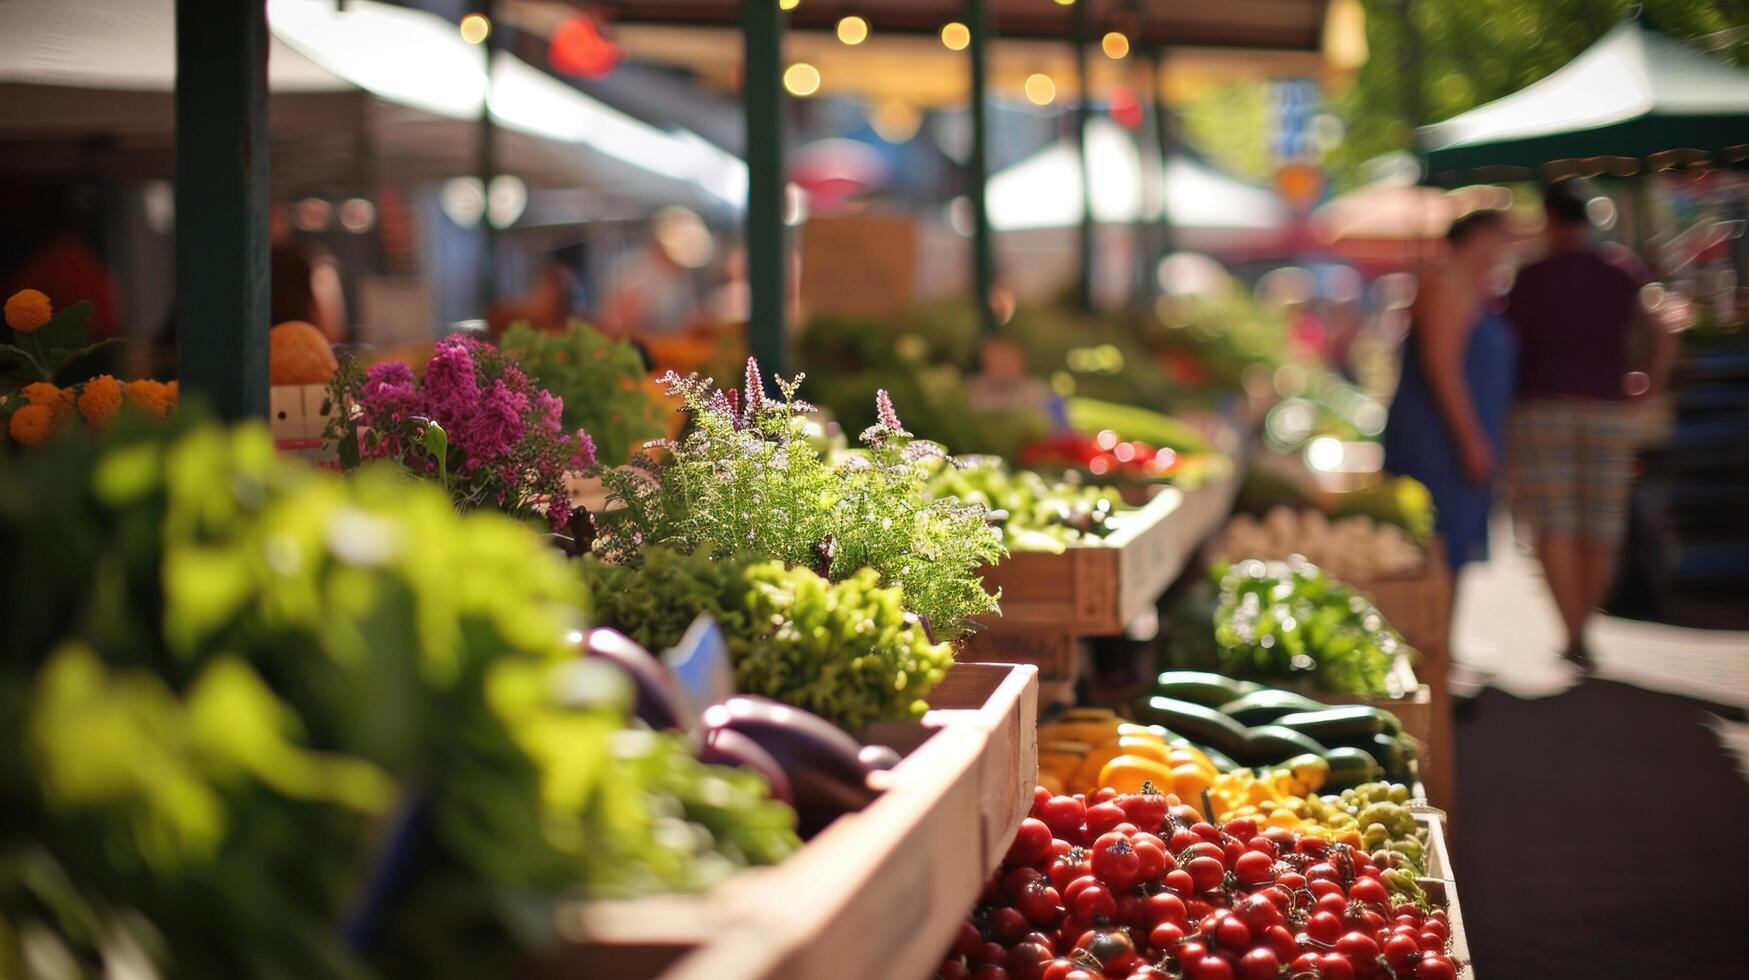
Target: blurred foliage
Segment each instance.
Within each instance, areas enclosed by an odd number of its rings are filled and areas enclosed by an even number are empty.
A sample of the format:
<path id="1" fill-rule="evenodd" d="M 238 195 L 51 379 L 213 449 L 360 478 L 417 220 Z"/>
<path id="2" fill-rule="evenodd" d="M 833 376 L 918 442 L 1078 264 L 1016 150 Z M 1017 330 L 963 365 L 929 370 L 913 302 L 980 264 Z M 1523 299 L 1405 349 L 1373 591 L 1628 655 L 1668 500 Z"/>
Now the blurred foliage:
<path id="1" fill-rule="evenodd" d="M 1419 54 L 1421 121 L 1434 123 L 1517 91 L 1555 71 L 1592 44 L 1638 4 L 1632 0 L 1416 0 L 1409 4 Z M 1409 147 L 1413 132 L 1408 116 L 1412 93 L 1405 90 L 1403 13 L 1404 0 L 1364 0 L 1369 59 L 1338 104 L 1347 125 L 1346 139 L 1325 164 L 1342 186 L 1353 184 L 1359 164 L 1380 154 Z M 1749 63 L 1749 10 L 1742 0 L 1647 0 L 1643 5 L 1651 21 L 1678 38 L 1693 39 L 1737 29 L 1736 34 L 1717 38 L 1719 54 L 1739 64 Z"/>
<path id="2" fill-rule="evenodd" d="M 585 430 L 593 439 L 598 459 L 609 464 L 620 464 L 645 442 L 663 436 L 662 407 L 644 386 L 645 372 L 642 356 L 629 342 L 609 338 L 582 321 L 571 321 L 562 332 L 539 331 L 524 323 L 516 323 L 499 339 L 499 347 L 513 354 L 536 383 L 564 401 L 563 426 L 566 431 Z"/>
<path id="3" fill-rule="evenodd" d="M 1217 169 L 1246 180 L 1269 184 L 1277 168 L 1278 161 L 1270 137 L 1276 128 L 1274 95 L 1269 80 L 1247 79 L 1226 84 L 1209 85 L 1196 92 L 1179 110 L 1178 119 L 1184 141 Z"/>
<path id="4" fill-rule="evenodd" d="M 662 890 L 706 884 L 744 861 L 775 859 L 793 845 L 793 813 L 766 800 L 758 777 L 699 765 L 678 738 L 648 734 L 625 741 L 626 682 L 609 668 L 578 662 L 566 633 L 577 628 L 584 593 L 573 570 L 523 526 L 494 513 L 457 516 L 441 490 L 377 466 L 345 480 L 279 456 L 265 427 L 219 428 L 182 411 L 167 428 L 124 417 L 101 439 L 71 433 L 0 469 L 0 614 L 8 643 L 0 683 L 0 976 L 23 976 L 23 961 L 52 976 L 333 977 L 502 975 L 531 948 L 552 940 L 552 904 L 567 894 Z"/>

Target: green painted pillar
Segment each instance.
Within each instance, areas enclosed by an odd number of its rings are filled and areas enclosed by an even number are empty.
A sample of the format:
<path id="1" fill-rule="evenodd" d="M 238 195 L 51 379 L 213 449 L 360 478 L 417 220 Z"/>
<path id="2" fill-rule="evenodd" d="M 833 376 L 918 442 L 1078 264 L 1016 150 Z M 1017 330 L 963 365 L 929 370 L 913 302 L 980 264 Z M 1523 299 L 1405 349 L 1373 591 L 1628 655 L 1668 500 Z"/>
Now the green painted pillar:
<path id="1" fill-rule="evenodd" d="M 1076 137 L 1080 169 L 1081 192 L 1083 205 L 1078 240 L 1079 277 L 1077 298 L 1079 307 L 1085 311 L 1092 311 L 1094 304 L 1095 264 L 1096 260 L 1094 238 L 1095 230 L 1087 136 L 1092 113 L 1092 98 L 1088 65 L 1089 25 L 1089 10 L 1092 0 L 1077 0 L 1073 8 L 1072 40 L 1077 78 L 1078 98 L 1075 115 Z"/>
<path id="2" fill-rule="evenodd" d="M 745 230 L 750 306 L 748 338 L 750 352 L 762 365 L 769 388 L 775 375 L 788 373 L 788 349 L 786 325 L 788 255 L 785 210 L 784 112 L 782 46 L 785 17 L 775 0 L 742 0 L 743 64 L 742 96 L 746 142 L 745 152 L 749 183 L 746 205 Z"/>
<path id="3" fill-rule="evenodd" d="M 1161 165 L 1160 196 L 1155 262 L 1149 276 L 1158 288 L 1157 270 L 1159 261 L 1175 250 L 1175 239 L 1172 217 L 1168 206 L 1170 186 L 1166 171 L 1174 155 L 1176 136 L 1171 111 L 1164 94 L 1163 53 L 1159 44 L 1150 44 L 1149 50 L 1153 115 L 1157 148 Z"/>
<path id="4" fill-rule="evenodd" d="M 987 335 L 997 334 L 999 325 L 991 301 L 994 272 L 993 244 L 987 209 L 988 156 L 987 149 L 988 110 L 987 93 L 988 42 L 991 35 L 987 0 L 968 0 L 967 19 L 970 36 L 970 102 L 972 134 L 970 158 L 967 165 L 967 194 L 973 217 L 973 283 L 975 302 L 983 331 Z"/>
<path id="5" fill-rule="evenodd" d="M 177 85 L 176 228 L 175 240 L 179 379 L 183 393 L 204 398 L 224 419 L 264 418 L 268 415 L 269 245 L 268 194 L 267 30 L 264 0 L 176 0 Z"/>
<path id="6" fill-rule="evenodd" d="M 491 216 L 490 199 L 491 186 L 498 174 L 497 151 L 497 126 L 491 104 L 494 53 L 502 44 L 495 0 L 478 0 L 478 12 L 487 18 L 491 27 L 481 45 L 486 81 L 486 98 L 482 104 L 478 130 L 477 167 L 487 205 L 481 216 L 481 244 L 480 314 L 483 319 L 496 299 L 497 275 L 496 251 L 497 231 Z"/>

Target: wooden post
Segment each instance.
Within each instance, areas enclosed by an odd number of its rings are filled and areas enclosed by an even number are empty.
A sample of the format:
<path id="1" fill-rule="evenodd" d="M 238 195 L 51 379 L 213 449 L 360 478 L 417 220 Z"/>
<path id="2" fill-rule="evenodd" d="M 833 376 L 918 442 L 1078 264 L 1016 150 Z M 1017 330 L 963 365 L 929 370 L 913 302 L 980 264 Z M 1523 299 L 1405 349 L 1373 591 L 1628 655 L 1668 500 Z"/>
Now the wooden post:
<path id="1" fill-rule="evenodd" d="M 768 388 L 776 375 L 787 373 L 788 348 L 786 325 L 788 254 L 785 220 L 784 104 L 782 85 L 782 38 L 785 18 L 775 0 L 742 0 L 743 64 L 742 97 L 745 127 L 748 180 L 745 227 L 750 303 L 748 330 L 749 349 L 763 367 Z"/>
<path id="2" fill-rule="evenodd" d="M 478 12 L 488 20 L 489 29 L 481 44 L 486 83 L 486 96 L 482 103 L 479 124 L 477 153 L 479 176 L 486 205 L 481 217 L 481 244 L 480 316 L 485 318 L 496 298 L 497 279 L 496 246 L 497 237 L 490 204 L 491 187 L 498 171 L 496 148 L 497 128 L 491 105 L 494 53 L 501 45 L 500 32 L 502 28 L 497 20 L 495 0 L 478 0 Z"/>
<path id="3" fill-rule="evenodd" d="M 1090 311 L 1094 308 L 1095 254 L 1095 230 L 1087 137 L 1092 111 L 1089 73 L 1088 69 L 1089 15 L 1088 9 L 1093 0 L 1079 0 L 1074 4 L 1072 39 L 1078 89 L 1078 98 L 1075 115 L 1076 138 L 1080 169 L 1081 192 L 1083 205 L 1078 240 L 1079 277 L 1077 301 L 1081 310 Z"/>
<path id="4" fill-rule="evenodd" d="M 967 13 L 969 32 L 970 76 L 970 111 L 972 134 L 970 158 L 967 165 L 967 196 L 971 207 L 974 231 L 973 254 L 973 287 L 980 323 L 986 336 L 997 334 L 999 325 L 991 300 L 994 271 L 993 244 L 987 209 L 988 156 L 987 151 L 987 43 L 990 33 L 987 0 L 968 0 Z"/>
<path id="5" fill-rule="evenodd" d="M 267 63 L 268 39 L 264 0 L 176 0 L 177 83 L 176 232 L 178 375 L 184 393 L 202 396 L 223 419 L 265 418 L 268 413 L 269 268 Z"/>

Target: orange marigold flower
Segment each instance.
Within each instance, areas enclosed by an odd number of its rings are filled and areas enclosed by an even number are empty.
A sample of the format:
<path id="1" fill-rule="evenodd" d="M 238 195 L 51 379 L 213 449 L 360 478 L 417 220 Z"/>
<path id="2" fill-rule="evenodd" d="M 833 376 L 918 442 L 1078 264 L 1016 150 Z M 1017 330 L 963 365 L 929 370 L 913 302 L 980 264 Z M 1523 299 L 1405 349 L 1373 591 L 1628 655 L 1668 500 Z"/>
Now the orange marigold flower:
<path id="1" fill-rule="evenodd" d="M 11 416 L 8 427 L 8 432 L 14 440 L 25 446 L 36 446 L 41 444 L 53 435 L 56 427 L 55 415 L 51 407 L 35 404 L 28 404 L 18 408 Z"/>
<path id="2" fill-rule="evenodd" d="M 134 380 L 126 383 L 124 390 L 127 400 L 134 404 L 153 417 L 164 418 L 168 416 L 172 403 L 171 397 L 168 387 L 164 383 L 153 380 Z"/>
<path id="3" fill-rule="evenodd" d="M 166 383 L 166 387 L 171 404 L 174 405 L 179 402 L 179 380 L 173 380 Z"/>
<path id="4" fill-rule="evenodd" d="M 5 303 L 4 316 L 7 324 L 16 331 L 26 333 L 39 329 L 53 317 L 53 310 L 49 297 L 38 290 L 26 289 L 13 294 Z"/>
<path id="5" fill-rule="evenodd" d="M 99 429 L 107 428 L 122 404 L 123 389 L 120 382 L 110 375 L 101 375 L 87 382 L 77 399 L 77 410 L 92 427 Z"/>
<path id="6" fill-rule="evenodd" d="M 44 382 L 34 382 L 24 387 L 20 392 L 30 404 L 50 409 L 57 421 L 63 420 L 73 412 L 76 393 L 71 389 L 61 389 L 52 384 Z"/>

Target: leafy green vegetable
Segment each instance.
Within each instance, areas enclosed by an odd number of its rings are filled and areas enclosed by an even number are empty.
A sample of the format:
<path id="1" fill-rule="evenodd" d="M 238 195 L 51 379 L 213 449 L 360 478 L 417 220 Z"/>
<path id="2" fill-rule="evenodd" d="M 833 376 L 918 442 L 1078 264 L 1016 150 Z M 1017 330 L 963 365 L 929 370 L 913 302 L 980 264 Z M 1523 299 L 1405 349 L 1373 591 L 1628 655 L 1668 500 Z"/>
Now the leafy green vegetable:
<path id="1" fill-rule="evenodd" d="M 699 765 L 679 737 L 626 731 L 625 679 L 603 665 L 577 660 L 566 633 L 578 628 L 583 591 L 571 569 L 530 530 L 499 514 L 457 515 L 441 490 L 372 466 L 345 480 L 278 456 L 264 427 L 221 430 L 182 411 L 166 432 L 125 417 L 102 439 L 62 439 L 0 470 L 0 610 L 10 653 L 0 665 L 0 806 L 0 975 L 17 976 L 26 938 L 35 957 L 66 958 L 74 975 L 333 977 L 501 975 L 551 928 L 551 905 L 563 895 L 625 893 L 705 886 L 742 864 L 774 861 L 796 846 L 791 811 L 767 799 L 757 776 Z"/>
<path id="2" fill-rule="evenodd" d="M 591 585 L 596 622 L 619 629 L 651 650 L 673 646 L 698 614 L 712 615 L 726 633 L 739 689 L 799 706 L 854 732 L 877 720 L 915 718 L 926 710 L 924 699 L 951 664 L 951 645 L 931 642 L 917 618 L 905 610 L 900 590 L 879 587 L 875 571 L 864 568 L 841 582 L 831 583 L 805 568 L 743 558 L 716 558 L 705 552 L 685 554 L 658 545 L 646 549 L 637 568 L 584 558 L 584 578 Z"/>
<path id="3" fill-rule="evenodd" d="M 539 331 L 524 323 L 515 324 L 499 339 L 499 346 L 517 357 L 525 371 L 564 402 L 563 424 L 567 431 L 583 429 L 593 437 L 599 459 L 614 464 L 625 462 L 638 447 L 663 435 L 660 407 L 643 388 L 645 372 L 642 357 L 630 343 L 609 338 L 582 321 L 572 321 L 562 333 Z"/>
<path id="4" fill-rule="evenodd" d="M 1005 546 L 1011 551 L 1061 553 L 1069 544 L 1098 541 L 1116 530 L 1108 518 L 1127 508 L 1116 488 L 1052 483 L 1033 471 L 1012 471 L 999 459 L 991 457 L 960 457 L 959 465 L 943 467 L 933 479 L 930 487 L 936 497 L 986 506 Z"/>
<path id="5" fill-rule="evenodd" d="M 1214 632 L 1220 669 L 1231 676 L 1256 679 L 1277 679 L 1304 675 L 1323 691 L 1382 696 L 1402 696 L 1387 683 L 1398 654 L 1416 655 L 1363 595 L 1301 559 L 1277 564 L 1249 559 L 1219 571 L 1220 593 L 1214 617 Z"/>
<path id="6" fill-rule="evenodd" d="M 809 406 L 794 399 L 795 384 L 785 384 L 782 401 L 766 400 L 759 386 L 757 365 L 749 360 L 747 386 L 734 397 L 714 387 L 710 379 L 667 377 L 666 382 L 693 414 L 693 428 L 680 442 L 668 444 L 666 462 L 644 455 L 628 466 L 601 473 L 611 504 L 598 518 L 597 552 L 615 561 L 632 561 L 640 549 L 654 544 L 724 554 L 738 553 L 810 568 L 837 582 L 868 566 L 876 570 L 883 585 L 903 589 L 905 606 L 926 619 L 938 637 L 953 638 L 967 630 L 969 617 L 996 610 L 996 597 L 984 591 L 978 570 L 1004 553 L 982 507 L 929 498 L 930 461 L 943 455 L 939 446 L 911 439 L 881 392 L 877 422 L 861 435 L 867 451 L 832 462 L 807 440 Z"/>

